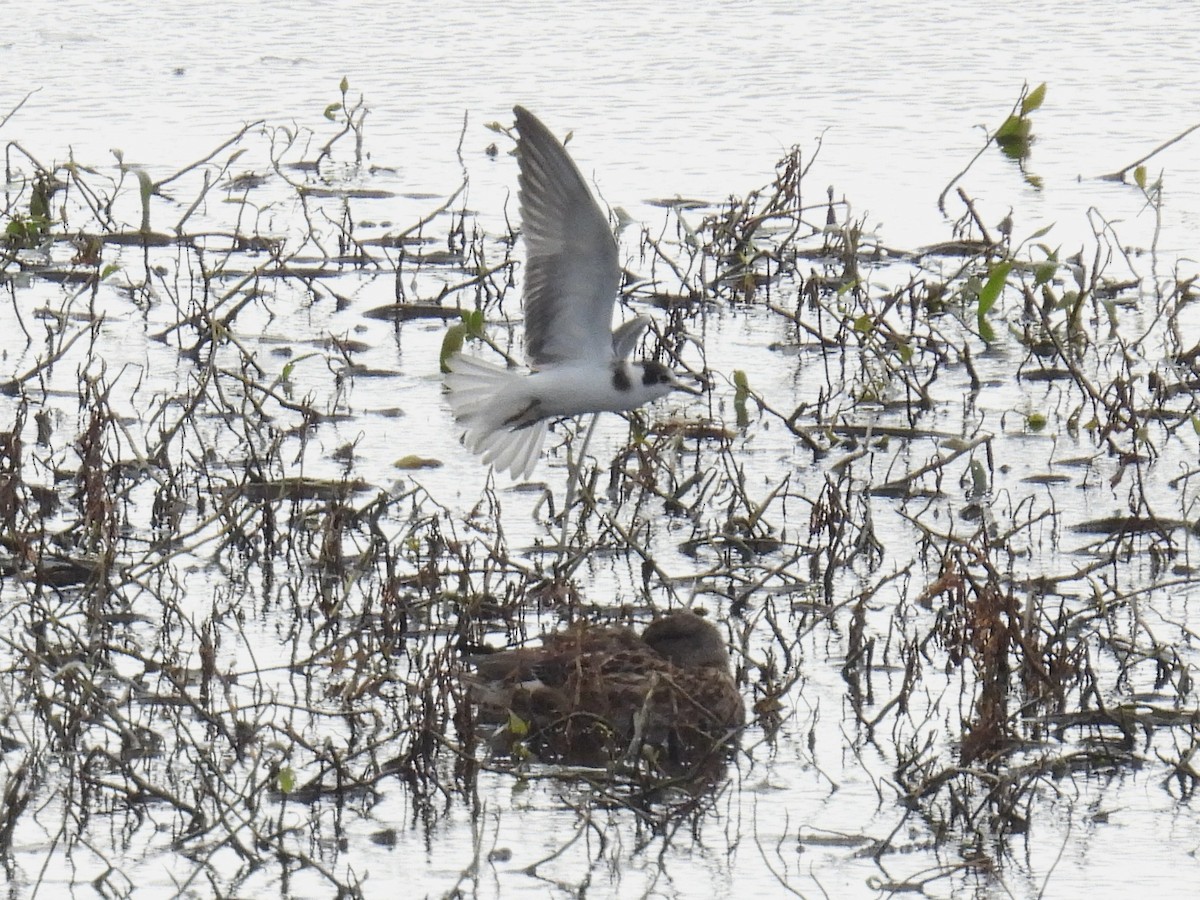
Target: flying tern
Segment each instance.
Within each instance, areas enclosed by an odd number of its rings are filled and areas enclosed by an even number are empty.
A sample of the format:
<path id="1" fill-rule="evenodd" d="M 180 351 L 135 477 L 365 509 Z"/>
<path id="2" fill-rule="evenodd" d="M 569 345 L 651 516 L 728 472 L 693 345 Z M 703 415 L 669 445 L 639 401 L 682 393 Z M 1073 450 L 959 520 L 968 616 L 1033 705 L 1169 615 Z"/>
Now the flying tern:
<path id="1" fill-rule="evenodd" d="M 637 408 L 677 389 L 700 394 L 660 362 L 630 358 L 650 319 L 642 315 L 611 329 L 621 275 L 617 245 L 606 217 L 562 143 L 529 110 L 515 106 L 519 172 L 519 205 L 526 256 L 524 275 L 525 352 L 529 372 L 512 369 L 459 352 L 448 360 L 447 386 L 452 413 L 463 430 L 463 444 L 497 470 L 510 472 L 513 478 L 530 478 L 537 463 L 549 424 L 557 419 L 607 411 L 616 412 Z"/>

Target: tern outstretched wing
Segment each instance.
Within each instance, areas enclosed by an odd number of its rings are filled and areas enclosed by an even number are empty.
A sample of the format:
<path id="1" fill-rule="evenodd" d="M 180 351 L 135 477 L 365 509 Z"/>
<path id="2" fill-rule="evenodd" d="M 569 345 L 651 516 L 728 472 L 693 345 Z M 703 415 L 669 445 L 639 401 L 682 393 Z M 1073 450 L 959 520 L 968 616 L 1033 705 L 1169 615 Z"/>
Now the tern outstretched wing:
<path id="1" fill-rule="evenodd" d="M 612 316 L 620 277 L 617 247 L 606 217 L 593 198 L 581 174 L 561 143 L 535 116 L 520 106 L 514 108 L 518 133 L 519 195 L 522 227 L 527 253 L 524 290 L 526 357 L 532 367 L 587 361 L 605 363 L 613 358 Z"/>

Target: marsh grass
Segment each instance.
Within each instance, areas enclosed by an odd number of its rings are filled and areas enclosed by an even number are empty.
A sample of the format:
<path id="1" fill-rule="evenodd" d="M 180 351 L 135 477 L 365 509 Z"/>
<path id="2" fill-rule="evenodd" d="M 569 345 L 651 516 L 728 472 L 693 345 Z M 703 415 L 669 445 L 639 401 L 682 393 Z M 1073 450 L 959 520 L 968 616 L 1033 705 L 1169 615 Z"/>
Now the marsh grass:
<path id="1" fill-rule="evenodd" d="M 467 316 L 456 336 L 519 358 L 509 320 L 519 308 L 515 236 L 486 233 L 458 190 L 423 204 L 403 227 L 360 224 L 399 199 L 362 160 L 366 109 L 343 85 L 331 137 L 255 122 L 182 171 L 155 174 L 124 162 L 44 164 L 13 142 L 7 146 L 0 280 L 14 324 L 5 342 L 0 470 L 0 774 L 0 856 L 15 890 L 85 880 L 106 897 L 134 894 L 144 858 L 162 858 L 175 891 L 232 896 L 257 885 L 361 896 L 366 855 L 410 829 L 430 839 L 466 809 L 474 832 L 454 895 L 483 891 L 480 872 L 496 861 L 504 813 L 479 795 L 481 778 L 548 784 L 577 825 L 553 854 L 521 870 L 559 890 L 583 891 L 606 866 L 696 843 L 723 851 L 756 838 L 739 809 L 747 786 L 781 758 L 857 760 L 893 827 L 847 837 L 879 861 L 912 852 L 909 829 L 934 848 L 938 871 L 1001 880 L 1012 840 L 1069 785 L 1139 777 L 1182 804 L 1196 788 L 1197 718 L 1187 593 L 1195 588 L 1199 350 L 1191 315 L 1195 277 L 1164 272 L 1152 246 L 1132 255 L 1097 212 L 1092 245 L 1071 258 L 1014 222 L 988 224 L 965 190 L 946 242 L 930 248 L 889 248 L 830 191 L 807 196 L 813 160 L 794 149 L 763 188 L 716 205 L 664 204 L 660 221 L 626 234 L 626 305 L 661 308 L 652 345 L 674 366 L 692 368 L 714 387 L 708 413 L 664 422 L 660 409 L 631 413 L 628 441 L 613 456 L 584 456 L 567 542 L 555 547 L 559 492 L 542 487 L 529 505 L 493 484 L 457 512 L 438 499 L 420 467 L 386 479 L 337 428 L 355 420 L 355 383 L 437 372 L 437 349 L 378 368 L 371 343 L 331 329 L 338 312 L 403 324 Z M 729 771 L 695 780 L 643 766 L 598 772 L 490 754 L 458 680 L 464 645 L 522 642 L 565 620 L 628 621 L 697 601 L 723 622 L 754 720 Z M 790 385 L 760 369 L 710 370 L 703 336 L 750 316 L 775 367 L 796 372 Z M 532 548 L 510 542 L 513 506 L 543 535 Z M 112 354 L 121 331 L 143 337 L 128 360 Z M 581 851 L 585 874 L 545 874 Z M 818 669 L 844 696 L 809 694 Z M 595 588 L 599 571 L 619 573 L 617 595 Z M 791 887 L 800 880 L 789 860 L 778 866 L 766 867 Z M 813 845 L 813 831 L 787 823 L 788 840 Z M 368 285 L 385 285 L 392 302 L 367 301 Z M 274 341 L 276 322 L 311 328 Z M 937 848 L 974 847 L 964 863 Z M 755 458 L 756 441 L 774 448 L 770 464 Z M 1140 185 L 1155 210 L 1163 185 Z"/>

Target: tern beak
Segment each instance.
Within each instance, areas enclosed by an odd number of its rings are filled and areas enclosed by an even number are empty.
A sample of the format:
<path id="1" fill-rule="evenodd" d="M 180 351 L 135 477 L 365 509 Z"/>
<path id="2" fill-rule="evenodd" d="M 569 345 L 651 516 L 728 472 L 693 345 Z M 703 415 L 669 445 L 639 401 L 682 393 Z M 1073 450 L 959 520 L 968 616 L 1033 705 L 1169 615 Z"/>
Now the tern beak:
<path id="1" fill-rule="evenodd" d="M 672 373 L 673 377 L 672 384 L 673 388 L 696 396 L 703 396 L 708 385 L 707 381 L 701 376 L 691 373 L 687 373 L 685 377 L 692 379 L 698 383 L 697 385 L 690 384 L 680 378 L 677 373 Z"/>

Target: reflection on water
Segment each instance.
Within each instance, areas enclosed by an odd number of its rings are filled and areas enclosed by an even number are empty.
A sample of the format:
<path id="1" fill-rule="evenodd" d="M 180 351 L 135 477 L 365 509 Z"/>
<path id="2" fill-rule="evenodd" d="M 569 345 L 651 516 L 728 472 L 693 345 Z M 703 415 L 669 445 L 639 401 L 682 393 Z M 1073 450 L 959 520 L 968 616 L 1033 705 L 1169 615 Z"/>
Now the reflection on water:
<path id="1" fill-rule="evenodd" d="M 556 3 L 553 15 L 531 16 L 525 4 L 439 7 L 358 2 L 351 6 L 250 4 L 217 13 L 175 1 L 158 4 L 105 4 L 75 21 L 105 21 L 103 34 L 66 25 L 57 17 L 22 16 L 9 34 L 4 63 L 38 94 L 6 131 L 49 159 L 64 159 L 68 148 L 93 161 L 120 147 L 131 161 L 172 167 L 191 161 L 246 121 L 315 123 L 345 77 L 368 98 L 370 149 L 379 165 L 401 166 L 408 189 L 446 193 L 458 180 L 456 153 L 464 112 L 473 124 L 502 119 L 518 101 L 578 135 L 578 155 L 609 202 L 630 206 L 665 193 L 715 200 L 756 187 L 793 143 L 812 153 L 822 136 L 821 160 L 811 190 L 816 201 L 830 183 L 894 241 L 909 247 L 944 237 L 933 199 L 983 141 L 980 126 L 996 127 L 1023 84 L 1050 83 L 1049 103 L 1039 125 L 1034 164 L 1048 189 L 1023 192 L 1001 160 L 985 159 L 966 186 L 971 195 L 993 201 L 988 214 L 999 221 L 1012 205 L 1030 227 L 1056 223 L 1066 247 L 1091 230 L 1080 214 L 1093 202 L 1121 220 L 1141 219 L 1139 239 L 1152 227 L 1128 193 L 1075 179 L 1116 170 L 1192 123 L 1178 113 L 1192 101 L 1191 48 L 1163 38 L 1163 23 L 1178 20 L 1180 5 L 1164 3 L 1132 15 L 1124 3 L 1091 3 L 1085 23 L 1068 3 L 1034 16 L 1021 4 L 950 7 L 876 2 L 847 15 L 843 4 L 773 2 L 737 11 L 679 3 L 610 5 L 602 15 L 589 3 Z M 1192 141 L 1154 161 L 1166 170 L 1170 197 L 1160 247 L 1183 248 L 1200 204 L 1200 160 Z M 483 167 L 472 170 L 476 188 L 505 191 Z M 472 128 L 463 147 L 474 160 L 486 138 Z M 22 95 L 14 83 L 9 103 Z"/>
<path id="2" fill-rule="evenodd" d="M 762 4 L 736 11 L 661 6 L 603 17 L 568 4 L 536 17 L 524 7 L 425 11 L 391 6 L 244 8 L 228 19 L 172 5 L 104 7 L 101 33 L 35 15 L 19 21 L 2 52 L 35 92 L 1 132 L 47 166 L 68 156 L 90 168 L 55 197 L 75 230 L 124 232 L 134 242 L 63 240 L 4 262 L 16 325 L 3 335 L 5 524 L 4 770 L 16 890 L 102 876 L 115 894 L 141 884 L 317 894 L 358 881 L 430 892 L 709 895 L 739 889 L 859 896 L 938 873 L 928 892 L 1076 893 L 1099 880 L 1169 895 L 1196 865 L 1176 835 L 1189 828 L 1192 656 L 1189 647 L 1194 505 L 1194 317 L 1180 292 L 1199 206 L 1193 142 L 1151 163 L 1166 170 L 1159 257 L 1148 256 L 1156 217 L 1136 188 L 1072 179 L 1121 167 L 1176 131 L 1192 64 L 1125 8 L 1099 7 L 1088 20 L 991 9 L 987 24 L 929 8 Z M 649 225 L 622 233 L 635 307 L 656 315 L 666 346 L 713 377 L 710 401 L 656 406 L 635 441 L 622 420 L 606 418 L 591 449 L 591 505 L 576 527 L 572 591 L 545 583 L 565 471 L 565 447 L 542 470 L 548 494 L 496 484 L 455 441 L 436 368 L 444 322 L 365 317 L 395 299 L 485 307 L 491 337 L 512 353 L 520 271 L 505 240 L 516 174 L 506 138 L 482 128 L 520 100 L 561 133 L 603 197 Z M 608 621 L 697 601 L 722 623 L 753 720 L 725 782 L 688 816 L 639 794 L 642 784 L 486 756 L 458 705 L 461 638 L 516 644 L 577 614 Z M 1030 165 L 1046 186 L 1035 192 L 999 153 L 986 153 L 961 184 L 989 228 L 1012 212 L 1014 268 L 993 311 L 976 302 L 1005 249 L 901 253 L 958 235 L 936 215 L 935 197 L 1007 113 L 1023 80 L 1050 82 Z M 136 174 L 116 167 L 112 147 L 159 179 L 212 151 L 247 121 L 268 121 L 148 202 L 152 228 L 206 236 L 144 252 Z M 344 74 L 368 102 L 361 169 L 344 138 L 323 178 L 302 167 L 339 128 L 321 118 Z M 793 143 L 798 165 L 755 202 L 729 210 L 720 201 L 770 181 Z M 122 841 L 75 819 L 82 801 L 97 823 L 115 806 Z M 679 193 L 707 204 L 677 212 L 647 202 Z M 10 209 L 30 210 L 30 185 L 14 179 Z M 113 266 L 99 283 L 70 281 L 69 272 Z M 442 468 L 395 468 L 407 455 L 443 462 Z M 1053 222 L 1042 249 L 1017 244 Z M 10 149 L 10 166 L 27 176 L 36 165 Z M 837 229 L 823 236 L 829 183 Z M 1000 20 L 1005 40 L 980 41 Z M 276 849 L 296 861 L 286 879 Z"/>

